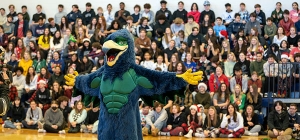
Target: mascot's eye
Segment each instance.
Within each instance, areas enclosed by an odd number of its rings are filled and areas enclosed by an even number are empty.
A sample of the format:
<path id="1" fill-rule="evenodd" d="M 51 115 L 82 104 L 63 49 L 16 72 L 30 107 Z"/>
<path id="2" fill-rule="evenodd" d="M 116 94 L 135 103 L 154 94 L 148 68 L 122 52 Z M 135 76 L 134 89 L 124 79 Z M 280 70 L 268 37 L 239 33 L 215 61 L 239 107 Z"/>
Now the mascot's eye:
<path id="1" fill-rule="evenodd" d="M 127 45 L 127 39 L 123 37 L 119 37 L 115 38 L 115 41 L 118 45 L 123 46 Z"/>

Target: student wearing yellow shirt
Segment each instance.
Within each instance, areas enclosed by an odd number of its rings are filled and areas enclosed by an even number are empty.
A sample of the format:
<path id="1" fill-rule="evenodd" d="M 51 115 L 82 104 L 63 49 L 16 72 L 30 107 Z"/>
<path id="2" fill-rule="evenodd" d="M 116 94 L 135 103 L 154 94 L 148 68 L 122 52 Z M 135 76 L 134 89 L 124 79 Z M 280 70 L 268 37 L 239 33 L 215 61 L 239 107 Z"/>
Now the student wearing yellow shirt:
<path id="1" fill-rule="evenodd" d="M 38 42 L 39 47 L 43 52 L 44 59 L 45 59 L 47 58 L 50 47 L 50 40 L 51 38 L 49 28 L 46 28 L 43 35 L 40 36 Z"/>
<path id="2" fill-rule="evenodd" d="M 24 71 L 23 74 L 24 75 L 26 76 L 28 71 L 29 67 L 32 67 L 33 63 L 32 59 L 31 58 L 30 54 L 27 50 L 24 54 L 24 55 L 20 61 L 18 66 L 23 68 Z"/>

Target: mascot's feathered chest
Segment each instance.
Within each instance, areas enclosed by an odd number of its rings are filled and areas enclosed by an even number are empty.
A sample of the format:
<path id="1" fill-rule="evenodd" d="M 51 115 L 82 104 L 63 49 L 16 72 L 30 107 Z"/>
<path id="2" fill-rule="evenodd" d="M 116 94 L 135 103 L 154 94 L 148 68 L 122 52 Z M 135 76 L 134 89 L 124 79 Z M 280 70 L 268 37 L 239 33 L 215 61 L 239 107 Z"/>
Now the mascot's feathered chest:
<path id="1" fill-rule="evenodd" d="M 103 96 L 103 101 L 107 108 L 109 113 L 114 114 L 118 113 L 123 106 L 128 102 L 128 95 L 139 85 L 145 88 L 151 88 L 153 87 L 149 80 L 147 78 L 140 76 L 137 75 L 133 69 L 130 69 L 124 73 L 121 78 L 116 78 L 112 81 L 109 79 L 105 79 L 102 77 L 98 79 L 102 81 L 92 81 L 95 82 L 100 82 L 100 91 Z"/>

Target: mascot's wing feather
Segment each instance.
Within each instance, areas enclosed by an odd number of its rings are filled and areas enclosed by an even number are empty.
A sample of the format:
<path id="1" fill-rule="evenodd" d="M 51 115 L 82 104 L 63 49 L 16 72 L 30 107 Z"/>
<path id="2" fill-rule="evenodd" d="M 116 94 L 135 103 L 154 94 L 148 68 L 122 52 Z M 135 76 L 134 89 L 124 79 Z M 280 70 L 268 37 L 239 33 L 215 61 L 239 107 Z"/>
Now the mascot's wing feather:
<path id="1" fill-rule="evenodd" d="M 135 71 L 137 75 L 142 76 L 146 78 L 150 81 L 153 86 L 153 88 L 149 89 L 143 88 L 140 92 L 141 97 L 146 104 L 151 105 L 155 100 L 165 104 L 166 102 L 166 97 L 167 97 L 172 100 L 174 100 L 174 95 L 179 95 L 180 97 L 184 96 L 184 91 L 187 84 L 184 79 L 176 77 L 176 73 L 166 72 L 161 72 L 147 69 L 138 65 L 132 65 L 132 67 Z"/>

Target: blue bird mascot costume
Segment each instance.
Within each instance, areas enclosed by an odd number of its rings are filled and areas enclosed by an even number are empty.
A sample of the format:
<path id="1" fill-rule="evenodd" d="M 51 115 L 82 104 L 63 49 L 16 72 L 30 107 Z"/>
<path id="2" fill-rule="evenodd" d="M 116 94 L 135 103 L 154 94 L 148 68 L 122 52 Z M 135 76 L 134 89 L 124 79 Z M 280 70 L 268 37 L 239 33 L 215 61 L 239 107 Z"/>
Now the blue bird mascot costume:
<path id="1" fill-rule="evenodd" d="M 85 104 L 95 101 L 100 101 L 100 109 L 98 131 L 98 140 L 143 140 L 142 131 L 140 122 L 139 107 L 138 101 L 140 97 L 149 97 L 151 100 L 154 94 L 173 94 L 169 91 L 175 91 L 184 88 L 189 84 L 196 85 L 202 78 L 202 73 L 201 71 L 194 73 L 190 70 L 181 75 L 176 75 L 176 73 L 164 72 L 160 72 L 147 69 L 135 64 L 134 42 L 132 37 L 127 30 L 120 30 L 107 37 L 106 41 L 103 45 L 102 51 L 105 53 L 105 65 L 93 73 L 87 75 L 77 76 L 75 80 L 75 84 L 76 88 L 85 94 L 84 100 Z M 88 98 L 93 100 L 86 100 Z"/>

